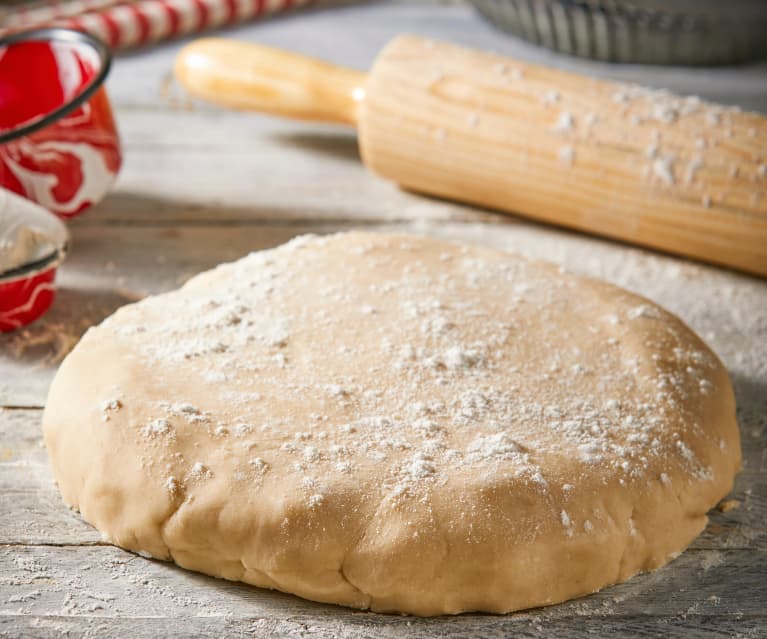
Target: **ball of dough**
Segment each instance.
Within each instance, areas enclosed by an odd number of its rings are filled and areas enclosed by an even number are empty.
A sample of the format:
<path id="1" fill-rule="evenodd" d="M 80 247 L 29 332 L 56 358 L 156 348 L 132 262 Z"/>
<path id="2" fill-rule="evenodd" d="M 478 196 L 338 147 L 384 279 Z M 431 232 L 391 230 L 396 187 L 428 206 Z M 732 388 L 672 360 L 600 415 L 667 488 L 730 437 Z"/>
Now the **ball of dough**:
<path id="1" fill-rule="evenodd" d="M 715 355 L 678 319 L 647 300 L 613 286 L 503 252 L 417 237 L 351 233 L 324 237 L 303 237 L 201 274 L 178 290 L 126 306 L 91 330 L 65 360 L 52 385 L 44 416 L 45 438 L 62 497 L 116 545 L 215 576 L 352 607 L 426 615 L 472 611 L 505 612 L 564 601 L 663 565 L 685 548 L 706 526 L 706 512 L 730 490 L 741 460 L 733 394 L 726 371 Z"/>

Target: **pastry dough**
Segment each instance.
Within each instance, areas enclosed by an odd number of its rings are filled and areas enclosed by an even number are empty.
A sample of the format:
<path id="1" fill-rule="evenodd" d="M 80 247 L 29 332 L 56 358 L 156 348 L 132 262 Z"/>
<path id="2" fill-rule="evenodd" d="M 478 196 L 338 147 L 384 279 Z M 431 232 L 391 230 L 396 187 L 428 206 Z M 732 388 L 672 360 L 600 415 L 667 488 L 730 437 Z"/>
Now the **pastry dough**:
<path id="1" fill-rule="evenodd" d="M 216 576 L 352 607 L 426 615 L 472 611 L 504 612 L 563 601 L 662 566 L 681 551 L 706 527 L 706 512 L 728 493 L 741 462 L 732 385 L 721 362 L 679 319 L 633 293 L 499 251 L 417 237 L 351 233 L 324 237 L 303 237 L 201 274 L 180 289 L 124 307 L 87 334 L 62 365 L 52 385 L 44 416 L 45 439 L 63 498 L 116 545 Z"/>

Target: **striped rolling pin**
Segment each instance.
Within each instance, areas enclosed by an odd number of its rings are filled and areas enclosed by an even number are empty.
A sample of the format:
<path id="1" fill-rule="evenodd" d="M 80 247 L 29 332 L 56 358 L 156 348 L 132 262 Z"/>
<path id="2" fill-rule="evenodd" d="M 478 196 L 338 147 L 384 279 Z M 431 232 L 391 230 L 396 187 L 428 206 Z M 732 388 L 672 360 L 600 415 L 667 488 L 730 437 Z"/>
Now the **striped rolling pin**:
<path id="1" fill-rule="evenodd" d="M 114 49 L 125 49 L 148 45 L 169 39 L 268 15 L 308 4 L 313 0 L 140 0 L 113 2 L 101 0 L 100 9 L 88 10 L 88 5 L 97 5 L 100 0 L 80 0 L 87 10 L 83 13 L 32 23 L 22 19 L 13 21 L 6 18 L 0 30 L 0 35 L 23 28 L 50 26 L 66 27 L 87 32 L 102 40 Z M 43 6 L 36 10 L 42 12 Z"/>

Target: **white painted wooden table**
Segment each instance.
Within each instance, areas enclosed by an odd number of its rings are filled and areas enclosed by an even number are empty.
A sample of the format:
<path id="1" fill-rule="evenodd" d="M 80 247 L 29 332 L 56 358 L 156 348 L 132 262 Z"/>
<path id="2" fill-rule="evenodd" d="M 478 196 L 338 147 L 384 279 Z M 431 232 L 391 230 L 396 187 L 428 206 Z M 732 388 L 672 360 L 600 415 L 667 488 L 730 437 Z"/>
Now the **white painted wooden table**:
<path id="1" fill-rule="evenodd" d="M 59 298 L 46 318 L 26 330 L 0 338 L 0 580 L 0 637 L 92 636 L 97 637 L 383 637 L 716 636 L 767 637 L 767 287 L 764 281 L 496 214 L 408 194 L 366 173 L 359 162 L 353 134 L 345 130 L 266 119 L 191 103 L 167 79 L 177 44 L 118 58 L 108 84 L 124 141 L 125 165 L 114 191 L 98 208 L 72 224 L 74 250 L 61 271 Z M 713 346 L 730 370 L 738 398 L 745 462 L 732 496 L 740 507 L 712 514 L 710 526 L 691 548 L 666 568 L 583 599 L 550 608 L 504 616 L 472 615 L 424 620 L 351 611 L 197 575 L 104 545 L 97 533 L 62 505 L 51 479 L 38 425 L 47 387 L 58 361 L 86 328 L 129 300 L 172 288 L 197 271 L 309 231 L 320 233 L 352 227 L 425 233 L 513 249 L 562 264 L 572 270 L 605 278 L 649 297 L 681 316 Z M 311 11 L 233 30 L 231 36 L 295 49 L 363 69 L 391 36 L 406 30 L 623 80 L 643 82 L 767 112 L 767 64 L 738 69 L 694 70 L 612 67 L 559 57 L 495 33 L 462 4 L 372 4 Z"/>

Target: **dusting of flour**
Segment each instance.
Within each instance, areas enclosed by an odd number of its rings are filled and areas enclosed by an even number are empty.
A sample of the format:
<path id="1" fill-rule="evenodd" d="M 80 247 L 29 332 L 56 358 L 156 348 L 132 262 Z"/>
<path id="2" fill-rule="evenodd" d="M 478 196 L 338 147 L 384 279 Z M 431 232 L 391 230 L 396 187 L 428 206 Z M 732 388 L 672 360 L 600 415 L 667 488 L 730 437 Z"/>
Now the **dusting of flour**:
<path id="1" fill-rule="evenodd" d="M 580 288 L 579 280 L 554 268 L 458 246 L 422 245 L 418 240 L 360 235 L 342 244 L 337 237 L 301 237 L 278 249 L 256 253 L 196 278 L 181 291 L 135 304 L 130 321 L 109 319 L 103 325 L 159 379 L 183 371 L 190 393 L 164 397 L 135 429 L 138 436 L 166 449 L 164 470 L 147 469 L 172 497 L 217 477 L 217 460 L 186 458 L 177 451 L 198 438 L 217 439 L 221 452 L 243 460 L 232 480 L 260 486 L 276 471 L 293 477 L 304 489 L 307 509 L 324 508 L 329 486 L 355 479 L 362 469 L 373 474 L 386 499 L 420 498 L 435 486 L 465 475 L 524 483 L 545 498 L 553 489 L 568 495 L 579 488 L 551 475 L 541 459 L 559 456 L 578 465 L 582 472 L 605 473 L 622 486 L 653 482 L 669 485 L 670 474 L 647 470 L 665 462 L 681 464 L 700 481 L 711 480 L 711 470 L 688 446 L 682 433 L 668 429 L 669 416 L 688 411 L 691 430 L 702 417 L 689 408 L 712 391 L 715 362 L 706 350 L 689 349 L 680 328 L 654 306 L 618 295 L 608 313 L 597 289 Z M 598 529 L 600 517 L 576 522 L 564 508 L 551 514 L 566 536 Z M 98 408 L 111 426 L 139 397 L 103 397 Z M 664 330 L 637 350 L 636 339 L 661 322 Z"/>

